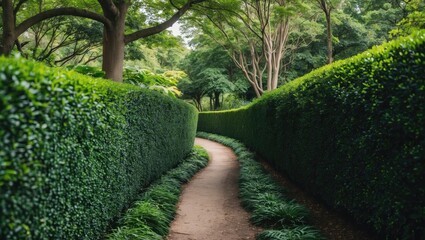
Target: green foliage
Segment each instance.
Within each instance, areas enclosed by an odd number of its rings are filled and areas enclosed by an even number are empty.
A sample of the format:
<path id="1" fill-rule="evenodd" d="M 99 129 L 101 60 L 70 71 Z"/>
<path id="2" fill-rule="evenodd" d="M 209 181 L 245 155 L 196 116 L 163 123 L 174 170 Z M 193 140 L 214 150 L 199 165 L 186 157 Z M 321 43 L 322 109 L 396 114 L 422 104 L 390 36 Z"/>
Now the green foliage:
<path id="1" fill-rule="evenodd" d="M 180 71 L 174 71 L 166 72 L 163 74 L 157 74 L 153 73 L 148 70 L 141 70 L 134 68 L 124 68 L 124 74 L 123 78 L 125 83 L 129 83 L 143 88 L 147 88 L 161 93 L 167 95 L 171 97 L 176 97 L 181 95 L 181 92 L 177 89 L 177 85 L 178 81 L 182 79 L 185 75 L 185 73 Z"/>
<path id="2" fill-rule="evenodd" d="M 303 225 L 308 222 L 309 214 L 307 209 L 293 200 L 288 199 L 285 195 L 285 190 L 277 183 L 273 179 L 264 169 L 260 163 L 256 161 L 254 156 L 251 152 L 247 150 L 245 146 L 236 140 L 217 135 L 202 132 L 198 132 L 196 136 L 219 142 L 232 148 L 235 152 L 240 163 L 239 194 L 243 205 L 247 210 L 252 211 L 251 221 L 256 225 L 266 228 L 277 229 L 275 232 L 280 233 L 280 236 L 306 236 L 300 239 L 323 239 L 320 235 L 318 231 Z M 291 238 L 272 238 L 270 234 L 274 231 L 266 230 L 257 237 L 260 239 L 293 239 Z M 307 236 L 313 236 L 313 238 L 307 238 Z"/>
<path id="3" fill-rule="evenodd" d="M 134 68 L 125 68 L 124 71 L 124 75 L 123 77 L 125 82 L 137 85 L 138 84 L 143 84 L 148 86 L 157 85 L 165 86 L 167 87 L 172 86 L 176 86 L 178 81 L 178 79 L 174 78 L 170 78 L 163 75 L 155 74 L 148 70 L 142 70 Z"/>
<path id="4" fill-rule="evenodd" d="M 67 64 L 75 64 L 92 62 L 99 59 L 102 51 L 101 46 L 103 25 L 99 22 L 79 17 L 59 16 L 60 17 L 51 18 L 43 21 L 30 28 L 27 32 L 19 37 L 19 41 L 22 43 L 19 52 L 26 58 L 44 62 L 49 65 L 63 66 Z M 49 6 L 46 8 L 53 8 L 59 6 L 52 1 L 26 1 L 18 16 L 22 17 L 21 13 L 29 11 L 29 14 L 24 17 L 29 17 L 34 15 L 34 10 L 44 6 Z"/>
<path id="5" fill-rule="evenodd" d="M 220 101 L 220 95 L 231 92 L 243 95 L 247 92 L 248 87 L 245 80 L 229 57 L 227 52 L 221 48 L 218 44 L 210 40 L 204 36 L 199 36 L 196 38 L 197 48 L 187 55 L 181 63 L 181 67 L 188 74 L 188 78 L 179 83 L 178 87 L 183 93 L 183 98 L 192 100 L 199 111 L 203 111 L 202 98 L 207 95 L 210 99 L 210 104 L 209 109 L 214 109 L 215 110 L 222 107 L 223 101 Z"/>
<path id="6" fill-rule="evenodd" d="M 324 239 L 317 230 L 314 229 L 310 227 L 302 226 L 301 227 L 289 228 L 284 229 L 280 230 L 268 230 L 264 231 L 257 236 L 257 240 L 322 240 Z"/>
<path id="7" fill-rule="evenodd" d="M 407 3 L 406 8 L 408 11 L 409 9 L 409 14 L 397 23 L 397 27 L 390 32 L 390 36 L 394 38 L 395 37 L 404 36 L 409 35 L 416 31 L 423 29 L 425 29 L 425 2 L 424 2 L 420 0 L 412 0 Z"/>
<path id="8" fill-rule="evenodd" d="M 266 198 L 267 204 L 257 208 L 253 211 L 252 215 L 251 220 L 255 225 L 264 226 L 272 228 L 277 228 L 287 226 L 304 224 L 309 215 L 308 211 L 301 205 L 291 202 L 287 203 L 283 203 L 271 201 Z"/>
<path id="9" fill-rule="evenodd" d="M 76 66 L 70 65 L 66 67 L 66 68 L 70 70 L 73 70 L 84 75 L 93 77 L 98 78 L 105 78 L 105 72 L 100 69 L 102 68 L 85 65 L 78 65 Z"/>
<path id="10" fill-rule="evenodd" d="M 110 222 L 135 196 L 142 187 L 147 185 L 180 162 L 192 148 L 197 118 L 196 109 L 180 101 L 129 85 L 87 77 L 74 72 L 51 68 L 39 64 L 18 59 L 0 58 L 0 239 L 92 239 L 98 237 L 106 228 Z"/>
<path id="11" fill-rule="evenodd" d="M 181 79 L 185 77 L 185 73 L 181 71 L 168 71 L 162 74 L 155 74 L 148 70 L 142 70 L 135 68 L 128 67 L 124 69 L 123 82 L 156 91 L 171 97 L 176 97 L 181 95 L 181 92 L 177 88 L 177 84 Z M 75 71 L 82 74 L 89 76 L 100 78 L 104 78 L 105 74 L 99 67 L 95 67 L 84 65 L 79 65 L 75 66 L 68 66 L 67 68 Z"/>
<path id="12" fill-rule="evenodd" d="M 107 238 L 116 240 L 123 239 L 161 239 L 168 234 L 170 223 L 174 218 L 179 197 L 181 185 L 191 179 L 193 175 L 208 164 L 208 154 L 202 147 L 195 146 L 191 154 L 176 168 L 168 172 L 159 180 L 151 186 L 142 194 L 140 199 L 135 203 L 133 207 L 128 210 L 125 215 L 120 221 L 120 227 L 114 230 Z"/>
<path id="13" fill-rule="evenodd" d="M 275 168 L 288 176 L 328 204 L 351 215 L 359 222 L 367 225 L 384 238 L 413 239 L 421 239 L 425 237 L 425 164 L 425 85 L 423 79 L 425 75 L 425 31 L 420 31 L 408 37 L 399 39 L 375 48 L 351 58 L 321 68 L 291 82 L 247 106 L 236 110 L 202 113 L 199 117 L 198 130 L 217 133 L 240 139 L 250 147 L 268 160 Z"/>
<path id="14" fill-rule="evenodd" d="M 161 236 L 153 231 L 149 226 L 145 225 L 138 225 L 140 226 L 135 226 L 130 228 L 122 227 L 124 228 L 119 228 L 113 233 L 109 236 L 109 239 L 120 240 L 138 240 L 142 239 L 157 240 L 163 240 L 162 236 Z"/>
<path id="15" fill-rule="evenodd" d="M 153 203 L 141 201 L 136 203 L 134 207 L 127 211 L 127 212 L 123 219 L 126 225 L 139 227 L 141 225 L 146 225 L 151 227 L 152 231 L 162 236 L 168 234 L 168 227 L 167 218 L 164 213 L 160 211 L 159 206 Z"/>

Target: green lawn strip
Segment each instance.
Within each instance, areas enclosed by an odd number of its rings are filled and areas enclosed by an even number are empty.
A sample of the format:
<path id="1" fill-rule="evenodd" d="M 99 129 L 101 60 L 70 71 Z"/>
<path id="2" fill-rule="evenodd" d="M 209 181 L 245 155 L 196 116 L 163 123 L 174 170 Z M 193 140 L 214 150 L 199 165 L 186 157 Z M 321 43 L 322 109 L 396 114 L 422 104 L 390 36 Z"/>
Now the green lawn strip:
<path id="1" fill-rule="evenodd" d="M 255 156 L 243 144 L 236 140 L 218 135 L 201 132 L 197 132 L 197 136 L 219 142 L 233 149 L 237 156 L 241 166 L 239 184 L 239 192 L 242 204 L 247 210 L 251 212 L 251 222 L 255 225 L 262 227 L 266 230 L 257 235 L 257 239 L 262 240 L 282 240 L 286 239 L 297 240 L 320 240 L 324 238 L 319 231 L 308 225 L 309 219 L 309 213 L 306 208 L 288 197 L 285 190 L 267 173 L 259 162 L 255 161 Z"/>
<path id="2" fill-rule="evenodd" d="M 201 147 L 195 146 L 189 156 L 177 167 L 169 171 L 142 193 L 140 199 L 136 201 L 133 205 L 118 222 L 118 227 L 112 231 L 112 233 L 108 235 L 107 239 L 148 239 L 150 240 L 161 239 L 168 234 L 170 224 L 174 218 L 179 197 L 181 190 L 181 185 L 187 182 L 201 169 L 207 165 L 209 160 L 207 152 Z"/>

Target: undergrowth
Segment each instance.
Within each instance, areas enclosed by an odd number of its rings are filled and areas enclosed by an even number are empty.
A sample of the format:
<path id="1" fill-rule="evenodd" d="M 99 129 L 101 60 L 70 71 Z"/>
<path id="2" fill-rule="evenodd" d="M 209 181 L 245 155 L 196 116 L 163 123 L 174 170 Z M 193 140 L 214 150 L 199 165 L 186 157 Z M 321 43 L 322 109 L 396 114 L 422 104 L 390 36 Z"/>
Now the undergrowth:
<path id="1" fill-rule="evenodd" d="M 208 154 L 202 147 L 195 146 L 191 154 L 177 167 L 168 172 L 143 192 L 140 197 L 118 222 L 119 227 L 112 231 L 107 238 L 113 240 L 147 239 L 152 240 L 160 240 L 168 234 L 170 224 L 174 218 L 177 205 L 181 189 L 181 185 L 189 181 L 197 172 L 208 164 Z"/>
<path id="2" fill-rule="evenodd" d="M 236 140 L 218 135 L 201 132 L 197 132 L 197 136 L 219 142 L 233 149 L 237 156 L 240 163 L 239 193 L 243 207 L 251 212 L 251 222 L 255 225 L 267 229 L 257 235 L 257 240 L 323 240 L 324 238 L 319 231 L 308 225 L 309 219 L 309 212 L 305 207 L 297 203 L 286 195 L 286 191 L 267 173 L 259 162 L 255 161 L 255 156 L 243 144 Z"/>

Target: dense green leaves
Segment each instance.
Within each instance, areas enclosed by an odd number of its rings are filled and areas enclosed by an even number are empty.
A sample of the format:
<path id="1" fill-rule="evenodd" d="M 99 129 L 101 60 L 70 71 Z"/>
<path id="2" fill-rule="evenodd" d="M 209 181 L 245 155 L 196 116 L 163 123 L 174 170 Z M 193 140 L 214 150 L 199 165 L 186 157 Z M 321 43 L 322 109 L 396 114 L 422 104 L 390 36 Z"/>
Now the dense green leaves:
<path id="1" fill-rule="evenodd" d="M 173 99 L 134 86 L 88 77 L 72 72 L 46 67 L 42 65 L 18 59 L 0 58 L 0 239 L 88 239 L 98 237 L 112 219 L 122 210 L 141 188 L 157 178 L 165 171 L 175 166 L 190 150 L 193 144 L 197 116 L 194 108 L 178 100 Z"/>
<path id="2" fill-rule="evenodd" d="M 347 60 L 339 61 L 310 73 L 288 84 L 248 106 L 240 109 L 213 113 L 201 113 L 198 125 L 199 130 L 218 133 L 240 139 L 272 163 L 274 167 L 329 204 L 351 215 L 360 223 L 367 225 L 383 237 L 405 239 L 421 239 L 425 237 L 425 164 L 425 83 L 422 78 L 425 74 L 425 32 L 421 31 L 407 37 L 377 47 Z"/>

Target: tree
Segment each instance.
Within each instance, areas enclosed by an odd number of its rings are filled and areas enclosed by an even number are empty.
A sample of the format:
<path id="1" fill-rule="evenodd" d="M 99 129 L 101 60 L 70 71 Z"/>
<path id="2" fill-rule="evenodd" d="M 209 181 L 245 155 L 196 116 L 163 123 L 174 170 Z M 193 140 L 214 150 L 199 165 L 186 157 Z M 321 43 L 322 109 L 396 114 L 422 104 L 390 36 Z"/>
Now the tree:
<path id="1" fill-rule="evenodd" d="M 201 101 L 204 96 L 208 96 L 210 101 L 210 110 L 216 110 L 221 107 L 224 93 L 232 92 L 242 87 L 236 84 L 242 77 L 240 72 L 221 46 L 202 35 L 198 35 L 192 42 L 192 46 L 194 49 L 185 57 L 180 66 L 188 75 L 188 79 L 179 83 L 178 88 L 183 92 L 183 98 L 187 98 L 192 99 L 199 111 L 203 111 L 203 107 Z"/>
<path id="2" fill-rule="evenodd" d="M 331 16 L 331 12 L 335 9 L 335 5 L 339 2 L 341 2 L 341 0 L 316 0 L 317 3 L 319 7 L 323 12 L 325 15 L 326 20 L 327 38 L 327 55 L 328 63 L 332 63 L 333 61 L 333 56 L 332 33 Z"/>
<path id="3" fill-rule="evenodd" d="M 195 4 L 205 0 L 187 0 L 186 2 L 160 1 L 151 2 L 150 4 L 163 8 L 162 13 L 166 16 L 166 20 L 161 17 L 155 20 L 162 21 L 156 25 L 144 28 L 130 33 L 126 33 L 126 20 L 129 7 L 134 6 L 138 6 L 146 2 L 125 0 L 98 0 L 95 6 L 92 2 L 89 9 L 95 9 L 92 11 L 75 6 L 76 1 L 71 1 L 68 3 L 74 5 L 49 9 L 28 17 L 24 17 L 17 15 L 22 11 L 24 5 L 33 3 L 33 0 L 19 0 L 14 2 L 11 0 L 1 0 L 2 10 L 2 19 L 3 29 L 1 54 L 7 55 L 10 54 L 20 35 L 36 24 L 47 19 L 60 16 L 74 16 L 86 18 L 99 22 L 103 25 L 103 37 L 102 68 L 106 73 L 106 77 L 118 81 L 122 81 L 123 66 L 124 58 L 124 49 L 126 45 L 139 39 L 147 37 L 158 33 L 171 26 Z M 21 22 L 17 23 L 17 20 L 23 18 Z M 91 4 L 83 2 L 85 4 Z"/>
<path id="4" fill-rule="evenodd" d="M 390 35 L 392 38 L 401 36 L 405 36 L 411 34 L 411 33 L 420 29 L 425 29 L 425 2 L 424 2 L 420 0 L 412 0 L 408 2 L 406 6 L 406 10 L 408 11 L 408 15 L 406 16 L 397 23 L 397 27 L 390 32 Z"/>
<path id="5" fill-rule="evenodd" d="M 311 41 L 317 33 L 316 28 L 311 29 L 305 33 L 312 34 L 308 36 L 297 31 L 305 26 L 311 26 L 312 22 L 302 17 L 307 12 L 308 6 L 297 0 L 288 1 L 282 0 L 236 0 L 234 1 L 229 1 L 197 7 L 202 13 L 198 22 L 197 27 L 221 44 L 227 51 L 235 63 L 242 71 L 245 77 L 255 90 L 256 96 L 260 96 L 266 91 L 275 89 L 278 85 L 279 79 L 281 72 L 292 58 L 294 52 L 300 47 Z M 209 20 L 209 24 L 205 24 L 205 20 Z"/>
<path id="6" fill-rule="evenodd" d="M 133 42 L 126 46 L 125 57 L 125 66 L 128 67 L 132 66 L 138 68 L 148 69 L 156 73 L 161 73 L 165 71 L 178 69 L 178 66 L 181 60 L 188 54 L 189 50 L 184 45 L 183 39 L 172 35 L 169 31 L 164 31 L 162 32 L 148 37 L 135 42 Z"/>
<path id="7" fill-rule="evenodd" d="M 100 48 L 100 42 L 102 38 L 102 27 L 99 23 L 85 19 L 72 17 L 59 17 L 46 20 L 35 25 L 28 30 L 26 34 L 22 36 L 16 44 L 17 48 L 24 57 L 34 59 L 38 61 L 42 61 L 50 65 L 57 65 L 62 66 L 68 64 L 87 64 L 101 57 Z"/>
<path id="8" fill-rule="evenodd" d="M 199 111 L 203 111 L 202 103 L 202 99 L 206 93 L 205 89 L 203 87 L 203 82 L 199 81 L 193 81 L 188 78 L 185 78 L 179 82 L 177 86 L 182 92 L 183 93 L 182 98 L 185 99 L 191 99 L 198 110 Z"/>
<path id="9" fill-rule="evenodd" d="M 234 84 L 229 81 L 225 73 L 225 69 L 215 68 L 206 68 L 199 74 L 199 78 L 204 82 L 204 87 L 210 99 L 210 110 L 218 110 L 221 106 L 220 96 L 225 93 L 230 92 L 234 90 Z"/>

